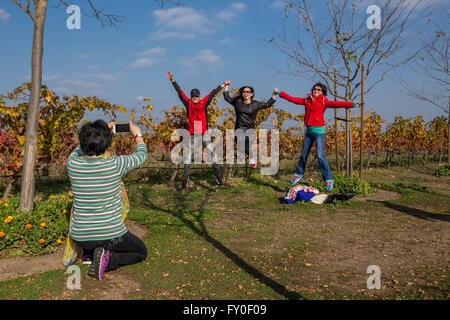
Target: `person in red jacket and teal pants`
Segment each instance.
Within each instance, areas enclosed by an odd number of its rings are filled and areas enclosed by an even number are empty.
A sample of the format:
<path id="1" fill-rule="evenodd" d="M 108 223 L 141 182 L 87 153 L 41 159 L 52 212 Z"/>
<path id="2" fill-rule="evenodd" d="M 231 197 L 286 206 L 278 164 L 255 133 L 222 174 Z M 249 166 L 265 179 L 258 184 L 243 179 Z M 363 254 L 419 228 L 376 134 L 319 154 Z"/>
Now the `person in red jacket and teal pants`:
<path id="1" fill-rule="evenodd" d="M 280 97 L 293 103 L 305 106 L 305 115 L 304 122 L 306 126 L 306 133 L 303 144 L 301 155 L 298 162 L 297 168 L 290 183 L 295 184 L 304 178 L 305 169 L 308 156 L 314 142 L 316 145 L 319 167 L 326 185 L 326 191 L 332 191 L 334 184 L 334 179 L 327 159 L 325 153 L 325 128 L 324 113 L 327 108 L 355 108 L 360 106 L 360 103 L 339 101 L 330 101 L 326 98 L 327 92 L 327 87 L 321 83 L 316 83 L 312 88 L 311 94 L 304 98 L 293 97 L 286 93 L 274 87 L 274 94 L 279 94 Z"/>

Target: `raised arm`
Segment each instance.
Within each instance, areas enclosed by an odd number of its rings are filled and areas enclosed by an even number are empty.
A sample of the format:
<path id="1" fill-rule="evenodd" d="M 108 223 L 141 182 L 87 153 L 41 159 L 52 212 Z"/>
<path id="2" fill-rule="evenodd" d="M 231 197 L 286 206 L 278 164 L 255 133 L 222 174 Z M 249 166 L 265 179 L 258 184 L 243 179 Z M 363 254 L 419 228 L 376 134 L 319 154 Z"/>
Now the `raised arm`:
<path id="1" fill-rule="evenodd" d="M 146 145 L 142 137 L 141 131 L 139 127 L 135 125 L 130 121 L 130 134 L 133 136 L 136 143 L 136 148 L 134 153 L 130 155 L 121 155 L 116 158 L 118 170 L 121 175 L 123 175 L 126 173 L 139 167 L 146 161 L 148 157 L 148 153 Z"/>
<path id="2" fill-rule="evenodd" d="M 205 108 L 209 105 L 212 100 L 219 91 L 226 86 L 230 84 L 230 80 L 227 80 L 221 84 L 216 88 L 211 91 L 204 99 L 205 100 L 206 100 L 205 104 Z"/>
<path id="3" fill-rule="evenodd" d="M 236 106 L 237 101 L 239 98 L 239 96 L 234 97 L 230 97 L 229 90 L 229 86 L 230 82 L 228 79 L 228 84 L 225 84 L 224 93 L 223 95 L 225 100 L 229 103 L 234 106 Z"/>
<path id="4" fill-rule="evenodd" d="M 305 99 L 303 98 L 293 97 L 288 94 L 284 92 L 279 90 L 278 88 L 274 88 L 274 94 L 279 94 L 281 98 L 288 100 L 290 102 L 301 105 L 305 105 Z"/>
<path id="5" fill-rule="evenodd" d="M 173 75 L 169 70 L 166 75 L 167 77 L 171 82 L 173 86 L 177 92 L 180 99 L 183 104 L 188 111 L 189 108 L 189 99 L 183 91 L 179 86 L 174 79 Z"/>
<path id="6" fill-rule="evenodd" d="M 258 109 L 263 109 L 271 107 L 275 102 L 276 96 L 276 95 L 274 92 L 271 97 L 268 101 L 264 102 L 260 102 L 258 106 Z"/>

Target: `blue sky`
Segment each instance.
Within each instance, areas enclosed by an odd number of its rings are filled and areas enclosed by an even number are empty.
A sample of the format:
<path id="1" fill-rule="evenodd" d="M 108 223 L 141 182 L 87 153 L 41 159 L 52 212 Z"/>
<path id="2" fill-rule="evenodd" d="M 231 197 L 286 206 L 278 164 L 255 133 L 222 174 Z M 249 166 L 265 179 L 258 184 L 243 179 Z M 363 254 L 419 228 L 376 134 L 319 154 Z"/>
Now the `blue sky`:
<path id="1" fill-rule="evenodd" d="M 170 70 L 181 87 L 187 92 L 196 86 L 204 95 L 224 81 L 230 79 L 232 88 L 250 84 L 255 88 L 257 100 L 267 100 L 275 86 L 295 96 L 305 96 L 313 83 L 298 77 L 277 73 L 272 67 L 283 69 L 286 65 L 286 58 L 262 40 L 273 36 L 272 29 L 279 30 L 284 15 L 281 0 L 223 1 L 199 0 L 183 0 L 183 6 L 165 5 L 161 8 L 155 0 L 115 1 L 95 0 L 98 7 L 128 18 L 116 28 L 103 27 L 94 19 L 81 15 L 81 30 L 70 30 L 65 26 L 68 16 L 64 7 L 53 7 L 57 0 L 49 0 L 50 4 L 46 23 L 43 65 L 43 82 L 60 95 L 98 96 L 112 103 L 120 104 L 127 108 L 137 108 L 140 115 L 143 97 L 152 98 L 154 118 L 161 119 L 163 111 L 181 103 L 164 73 Z M 9 92 L 30 78 L 31 70 L 30 62 L 33 30 L 31 19 L 10 0 L 1 0 L 0 5 L 0 36 L 3 40 L 0 52 L 0 93 Z M 394 73 L 366 95 L 366 107 L 373 109 L 390 123 L 396 114 L 408 117 L 423 115 L 426 121 L 443 114 L 440 109 L 412 98 L 401 92 L 392 77 Z M 275 106 L 290 112 L 303 113 L 304 108 L 280 99 Z M 70 3 L 87 10 L 87 0 L 74 0 Z M 418 84 L 427 80 L 414 77 Z M 328 110 L 325 117 L 330 118 L 333 112 Z M 220 101 L 220 106 L 228 106 L 226 102 Z M 92 114 L 90 118 L 97 118 L 98 114 Z M 127 121 L 125 116 L 118 121 Z"/>

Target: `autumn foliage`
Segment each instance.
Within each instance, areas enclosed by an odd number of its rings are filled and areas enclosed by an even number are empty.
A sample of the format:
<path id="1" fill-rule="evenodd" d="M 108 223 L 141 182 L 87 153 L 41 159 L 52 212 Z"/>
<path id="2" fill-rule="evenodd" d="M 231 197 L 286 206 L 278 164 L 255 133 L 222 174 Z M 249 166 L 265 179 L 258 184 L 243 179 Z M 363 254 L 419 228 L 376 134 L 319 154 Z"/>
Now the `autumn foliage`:
<path id="1" fill-rule="evenodd" d="M 171 140 L 172 132 L 176 129 L 188 127 L 185 108 L 178 106 L 173 106 L 164 111 L 164 118 L 155 122 L 152 116 L 153 107 L 150 98 L 144 99 L 144 104 L 141 108 L 142 116 L 136 119 L 137 109 L 128 110 L 122 106 L 110 103 L 97 97 L 59 96 L 44 85 L 41 92 L 39 127 L 39 150 L 37 160 L 37 168 L 41 170 L 52 165 L 64 168 L 67 157 L 77 144 L 77 130 L 86 119 L 87 112 L 102 111 L 106 120 L 117 119 L 118 114 L 130 113 L 130 118 L 141 126 L 145 133 L 144 138 L 150 153 L 159 154 L 152 160 L 170 160 L 170 151 L 176 142 Z M 429 155 L 439 155 L 439 162 L 446 151 L 448 138 L 447 133 L 447 119 L 443 116 L 437 117 L 426 123 L 421 115 L 414 118 L 404 118 L 399 114 L 390 124 L 373 110 L 369 109 L 364 116 L 365 125 L 364 138 L 364 155 L 370 157 L 365 166 L 369 167 L 373 158 L 378 166 L 379 156 L 385 156 L 385 160 L 389 168 L 394 155 L 407 154 L 409 166 L 414 155 L 422 155 L 425 164 Z M 21 173 L 28 102 L 31 87 L 31 83 L 25 83 L 10 92 L 0 96 L 0 165 L 1 175 L 8 178 L 10 183 L 14 183 Z M 285 111 L 280 107 L 275 106 L 260 111 L 256 119 L 257 130 L 262 128 L 279 130 L 280 146 L 280 158 L 296 159 L 301 149 L 304 134 L 303 111 L 294 114 Z M 209 127 L 218 129 L 225 135 L 226 130 L 234 128 L 235 114 L 233 108 L 222 100 L 220 92 L 213 100 L 208 110 Z M 127 135 L 116 135 L 113 140 L 112 151 L 118 154 L 133 152 L 133 138 Z M 359 114 L 355 113 L 351 123 L 353 154 L 355 158 L 359 158 L 360 139 Z M 332 159 L 336 151 L 334 121 L 329 121 L 326 127 L 326 150 Z M 341 159 L 345 157 L 345 130 L 343 121 L 338 121 L 338 130 L 337 135 L 339 155 Z"/>

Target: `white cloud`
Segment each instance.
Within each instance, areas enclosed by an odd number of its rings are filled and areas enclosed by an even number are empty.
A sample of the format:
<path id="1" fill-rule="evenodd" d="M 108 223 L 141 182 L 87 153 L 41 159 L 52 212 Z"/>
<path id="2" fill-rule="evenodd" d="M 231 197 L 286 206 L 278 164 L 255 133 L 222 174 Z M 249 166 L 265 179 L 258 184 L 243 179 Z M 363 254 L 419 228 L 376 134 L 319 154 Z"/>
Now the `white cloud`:
<path id="1" fill-rule="evenodd" d="M 193 33 L 187 32 L 169 31 L 165 31 L 159 30 L 151 34 L 151 39 L 156 40 L 158 40 L 170 38 L 175 38 L 189 40 L 194 38 L 197 36 Z M 145 43 L 149 40 L 145 40 L 144 44 Z"/>
<path id="2" fill-rule="evenodd" d="M 165 55 L 167 51 L 167 49 L 159 47 L 156 47 L 139 53 L 138 52 L 137 56 L 150 56 L 154 55 L 159 56 Z"/>
<path id="3" fill-rule="evenodd" d="M 231 43 L 231 39 L 228 37 L 223 39 L 222 39 L 218 42 L 221 44 L 227 44 Z"/>
<path id="4" fill-rule="evenodd" d="M 197 54 L 193 57 L 189 58 L 184 57 L 180 58 L 180 63 L 183 67 L 187 69 L 187 73 L 190 75 L 196 75 L 200 71 L 205 69 L 208 70 L 216 70 L 222 67 L 223 63 L 221 57 L 217 55 L 211 50 L 202 50 Z"/>
<path id="5" fill-rule="evenodd" d="M 59 81 L 58 82 L 62 84 L 66 84 L 70 86 L 81 88 L 100 88 L 101 86 L 101 85 L 97 83 L 80 80 L 68 79 L 64 79 Z"/>
<path id="6" fill-rule="evenodd" d="M 241 12 L 245 10 L 247 6 L 245 3 L 240 2 L 238 3 L 234 3 L 228 6 L 226 10 L 220 12 L 215 15 L 216 18 L 223 21 L 230 21 L 236 19 Z"/>
<path id="7" fill-rule="evenodd" d="M 135 68 L 144 67 L 149 67 L 154 65 L 160 62 L 160 60 L 155 58 L 149 57 L 143 57 L 145 58 L 140 58 L 135 61 L 131 64 L 131 67 Z"/>
<path id="8" fill-rule="evenodd" d="M 7 19 L 8 21 L 11 15 L 9 13 L 2 9 L 0 9 L 0 20 L 6 21 Z"/>
<path id="9" fill-rule="evenodd" d="M 215 24 L 207 18 L 205 14 L 192 8 L 184 7 L 174 7 L 174 8 L 154 10 L 153 15 L 155 19 L 155 23 L 159 30 L 157 31 L 176 31 L 186 33 L 196 33 L 207 34 L 211 32 L 211 28 Z"/>
<path id="10" fill-rule="evenodd" d="M 278 0 L 274 1 L 271 5 L 270 3 L 269 8 L 284 8 L 286 4 L 285 1 L 281 0 Z"/>

